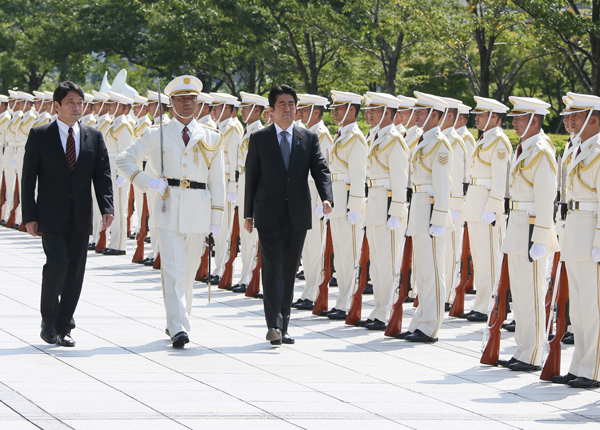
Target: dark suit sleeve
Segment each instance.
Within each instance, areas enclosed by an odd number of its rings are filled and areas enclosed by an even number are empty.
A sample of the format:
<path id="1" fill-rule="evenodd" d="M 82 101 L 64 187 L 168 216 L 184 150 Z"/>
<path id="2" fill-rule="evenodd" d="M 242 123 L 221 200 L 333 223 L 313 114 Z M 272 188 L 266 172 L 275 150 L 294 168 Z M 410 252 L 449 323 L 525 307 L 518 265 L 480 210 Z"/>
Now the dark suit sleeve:
<path id="1" fill-rule="evenodd" d="M 260 162 L 256 140 L 254 134 L 251 134 L 249 140 L 248 152 L 245 165 L 246 171 L 244 197 L 244 218 L 254 218 L 254 196 L 257 189 L 260 176 Z"/>
<path id="2" fill-rule="evenodd" d="M 330 171 L 326 161 L 320 149 L 317 135 L 313 133 L 313 139 L 311 145 L 311 153 L 310 170 L 321 199 L 323 201 L 328 200 L 333 207 L 333 196 Z"/>
<path id="3" fill-rule="evenodd" d="M 25 148 L 21 182 L 21 191 L 22 221 L 25 225 L 30 222 L 39 222 L 37 210 L 37 205 L 35 197 L 35 192 L 40 160 L 39 134 L 34 127 L 29 133 Z"/>
<path id="4" fill-rule="evenodd" d="M 94 188 L 99 209 L 102 215 L 109 214 L 114 215 L 113 196 L 111 173 L 109 159 L 106 147 L 101 133 L 97 131 L 97 136 L 96 159 L 94 168 L 93 179 Z"/>

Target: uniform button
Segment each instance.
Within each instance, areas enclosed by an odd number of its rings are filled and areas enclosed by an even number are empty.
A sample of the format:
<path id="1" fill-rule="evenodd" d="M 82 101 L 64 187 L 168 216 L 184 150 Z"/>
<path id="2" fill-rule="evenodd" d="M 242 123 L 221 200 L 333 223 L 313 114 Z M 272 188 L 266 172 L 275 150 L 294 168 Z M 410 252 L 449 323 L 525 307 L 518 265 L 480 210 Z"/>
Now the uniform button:
<path id="1" fill-rule="evenodd" d="M 185 155 L 183 156 L 187 156 L 187 152 L 183 154 Z"/>
<path id="2" fill-rule="evenodd" d="M 186 179 L 187 179 L 187 176 L 184 175 L 183 178 Z"/>
<path id="3" fill-rule="evenodd" d="M 187 167 L 187 164 L 184 164 L 183 166 L 184 168 Z"/>

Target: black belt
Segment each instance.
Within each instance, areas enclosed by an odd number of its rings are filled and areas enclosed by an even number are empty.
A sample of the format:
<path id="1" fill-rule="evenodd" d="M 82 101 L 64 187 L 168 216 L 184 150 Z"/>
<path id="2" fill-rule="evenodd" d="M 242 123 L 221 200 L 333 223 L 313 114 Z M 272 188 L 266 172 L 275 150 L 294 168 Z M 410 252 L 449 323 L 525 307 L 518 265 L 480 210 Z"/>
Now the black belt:
<path id="1" fill-rule="evenodd" d="M 188 188 L 195 189 L 206 189 L 206 185 L 207 184 L 198 182 L 186 180 L 171 179 L 167 179 L 168 185 L 171 186 L 181 186 L 183 190 L 184 189 Z"/>

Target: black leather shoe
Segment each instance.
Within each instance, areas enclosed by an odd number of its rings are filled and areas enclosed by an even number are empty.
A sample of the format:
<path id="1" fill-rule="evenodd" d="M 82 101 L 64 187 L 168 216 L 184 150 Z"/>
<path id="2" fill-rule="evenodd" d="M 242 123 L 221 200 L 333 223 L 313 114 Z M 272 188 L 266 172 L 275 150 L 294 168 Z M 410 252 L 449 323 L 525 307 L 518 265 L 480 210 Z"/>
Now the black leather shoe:
<path id="1" fill-rule="evenodd" d="M 369 324 L 373 323 L 374 321 L 370 319 L 366 319 L 368 320 L 360 320 L 355 322 L 354 325 L 354 326 L 359 327 L 365 327 Z"/>
<path id="2" fill-rule="evenodd" d="M 105 248 L 103 249 L 95 250 L 96 253 L 101 254 L 107 249 Z"/>
<path id="3" fill-rule="evenodd" d="M 95 244 L 97 243 L 90 243 L 88 246 L 88 250 L 93 251 L 94 251 L 97 245 Z"/>
<path id="4" fill-rule="evenodd" d="M 517 360 L 517 361 L 513 363 L 508 366 L 509 369 L 515 371 L 536 371 L 541 370 L 541 367 L 539 366 L 527 363 Z"/>
<path id="5" fill-rule="evenodd" d="M 365 328 L 369 330 L 385 330 L 387 327 L 386 323 L 383 322 L 377 319 L 375 319 L 372 323 L 366 324 Z"/>
<path id="6" fill-rule="evenodd" d="M 64 334 L 58 334 L 57 336 L 57 340 L 56 344 L 60 346 L 67 347 L 74 347 L 76 343 L 72 338 L 69 332 Z"/>
<path id="7" fill-rule="evenodd" d="M 211 285 L 218 285 L 220 281 L 220 276 L 211 276 L 210 283 L 211 281 Z"/>
<path id="8" fill-rule="evenodd" d="M 509 323 L 506 323 L 502 324 L 501 328 L 502 328 L 509 332 L 515 332 L 516 322 L 515 320 L 514 320 Z"/>
<path id="9" fill-rule="evenodd" d="M 111 249 L 110 248 L 103 251 L 103 255 L 114 256 L 125 255 L 126 253 L 126 251 L 125 250 L 121 250 Z"/>
<path id="10" fill-rule="evenodd" d="M 293 344 L 295 343 L 295 339 L 293 338 L 286 332 L 282 336 L 281 342 L 284 344 Z"/>
<path id="11" fill-rule="evenodd" d="M 271 345 L 281 345 L 282 341 L 282 334 L 280 329 L 278 328 L 270 328 L 267 333 L 266 338 L 266 340 L 270 341 Z"/>
<path id="12" fill-rule="evenodd" d="M 136 239 L 136 234 L 131 234 L 127 236 L 129 240 L 130 239 Z"/>
<path id="13" fill-rule="evenodd" d="M 431 343 L 437 342 L 439 340 L 436 338 L 434 338 L 427 335 L 418 329 L 412 334 L 408 335 L 405 339 L 412 342 Z"/>
<path id="14" fill-rule="evenodd" d="M 563 376 L 559 375 L 554 376 L 550 379 L 552 383 L 561 384 L 567 384 L 571 381 L 577 378 L 577 376 L 571 373 L 567 373 L 567 374 Z"/>
<path id="15" fill-rule="evenodd" d="M 170 333 L 168 328 L 165 328 L 165 334 L 170 338 L 171 338 Z"/>
<path id="16" fill-rule="evenodd" d="M 146 266 L 153 266 L 155 261 L 155 259 L 154 258 L 150 258 L 144 263 L 142 263 Z"/>
<path id="17" fill-rule="evenodd" d="M 464 313 L 464 312 L 458 315 L 457 318 L 466 319 L 470 316 L 474 314 L 476 312 L 472 310 L 470 312 L 466 313 Z"/>
<path id="18" fill-rule="evenodd" d="M 409 296 L 407 296 L 404 301 L 403 303 L 414 303 L 415 299 Z"/>
<path id="19" fill-rule="evenodd" d="M 239 284 L 234 284 L 236 285 L 231 285 L 225 288 L 226 290 L 231 291 L 235 288 L 239 287 L 241 285 Z"/>
<path id="20" fill-rule="evenodd" d="M 600 381 L 598 381 L 583 377 L 576 377 L 578 378 L 572 380 L 568 382 L 568 385 L 575 388 L 599 388 L 600 386 Z"/>
<path id="21" fill-rule="evenodd" d="M 42 329 L 40 333 L 40 336 L 46 343 L 51 344 L 56 344 L 57 342 L 57 333 L 55 327 L 47 323 L 43 322 L 42 321 L 41 327 Z"/>
<path id="22" fill-rule="evenodd" d="M 10 228 L 17 230 L 19 229 L 20 225 L 21 224 L 15 224 Z"/>
<path id="23" fill-rule="evenodd" d="M 517 362 L 517 360 L 513 357 L 509 360 L 499 360 L 496 362 L 496 366 L 499 366 L 507 368 L 511 365 Z"/>
<path id="24" fill-rule="evenodd" d="M 337 279 L 334 277 L 333 277 L 330 279 L 329 286 L 333 287 L 337 287 L 338 286 Z"/>
<path id="25" fill-rule="evenodd" d="M 296 274 L 296 278 L 300 280 L 305 280 L 305 275 L 303 270 L 300 271 Z"/>
<path id="26" fill-rule="evenodd" d="M 144 240 L 144 242 L 149 244 L 151 243 L 151 239 L 150 237 L 146 237 Z"/>
<path id="27" fill-rule="evenodd" d="M 246 284 L 241 284 L 231 290 L 235 293 L 245 293 L 247 289 L 247 288 Z"/>
<path id="28" fill-rule="evenodd" d="M 291 307 L 294 308 L 296 308 L 297 305 L 304 302 L 304 300 L 302 299 L 297 299 L 296 301 L 292 303 Z"/>
<path id="29" fill-rule="evenodd" d="M 331 310 L 325 310 L 320 312 L 319 315 L 319 316 L 323 316 L 325 317 L 329 315 L 329 313 L 339 312 L 338 311 L 336 308 L 332 308 Z"/>
<path id="30" fill-rule="evenodd" d="M 373 285 L 371 284 L 367 284 L 364 289 L 362 294 L 365 295 L 372 295 L 373 293 Z"/>
<path id="31" fill-rule="evenodd" d="M 257 293 L 257 294 L 253 296 L 253 298 L 262 299 L 263 299 L 263 294 L 261 293 Z"/>
<path id="32" fill-rule="evenodd" d="M 178 333 L 172 338 L 172 346 L 175 348 L 183 348 L 185 344 L 189 343 L 189 338 L 187 333 L 183 331 Z"/>
<path id="33" fill-rule="evenodd" d="M 474 289 L 472 289 L 468 291 L 465 293 L 468 295 L 474 295 L 476 294 L 476 290 Z"/>
<path id="34" fill-rule="evenodd" d="M 574 334 L 569 332 L 566 332 L 561 341 L 564 344 L 573 345 L 574 343 Z"/>
<path id="35" fill-rule="evenodd" d="M 410 335 L 414 334 L 413 333 L 409 331 L 404 331 L 406 332 L 397 333 L 394 337 L 397 339 L 401 339 L 403 340 Z"/>
<path id="36" fill-rule="evenodd" d="M 467 320 L 473 322 L 487 322 L 488 317 L 487 316 L 487 315 L 480 312 L 474 311 L 471 315 L 467 316 Z"/>
<path id="37" fill-rule="evenodd" d="M 326 316 L 330 319 L 335 320 L 345 320 L 347 317 L 348 316 L 346 311 L 338 310 L 335 312 L 331 312 Z"/>
<path id="38" fill-rule="evenodd" d="M 449 312 L 451 309 L 451 304 L 449 303 L 445 303 L 445 312 Z"/>
<path id="39" fill-rule="evenodd" d="M 296 305 L 296 309 L 301 310 L 312 310 L 314 307 L 314 302 L 308 299 L 305 299 L 302 301 L 303 302 Z"/>

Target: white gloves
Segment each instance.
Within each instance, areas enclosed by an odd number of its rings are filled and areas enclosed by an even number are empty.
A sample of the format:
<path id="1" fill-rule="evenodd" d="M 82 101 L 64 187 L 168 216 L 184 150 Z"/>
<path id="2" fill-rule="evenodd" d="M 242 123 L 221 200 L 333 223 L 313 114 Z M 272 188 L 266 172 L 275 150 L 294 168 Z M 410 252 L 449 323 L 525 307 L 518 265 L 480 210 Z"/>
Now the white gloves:
<path id="1" fill-rule="evenodd" d="M 227 195 L 227 201 L 233 204 L 236 202 L 237 194 L 238 193 L 234 193 L 228 192 Z"/>
<path id="2" fill-rule="evenodd" d="M 320 219 L 322 219 L 324 216 L 323 206 L 322 205 L 318 205 L 315 210 L 315 216 Z"/>
<path id="3" fill-rule="evenodd" d="M 356 211 L 349 211 L 347 214 L 347 219 L 349 223 L 353 225 L 357 223 L 360 219 L 361 217 L 361 213 Z"/>
<path id="4" fill-rule="evenodd" d="M 116 181 L 116 185 L 119 187 L 123 187 L 126 183 L 126 182 L 125 178 L 121 177 L 117 177 Z"/>
<path id="5" fill-rule="evenodd" d="M 600 248 L 598 247 L 593 247 L 592 254 L 592 259 L 596 262 L 600 262 Z"/>
<path id="6" fill-rule="evenodd" d="M 16 168 L 17 164 L 16 160 L 12 160 L 11 163 L 11 165 L 13 169 Z"/>
<path id="7" fill-rule="evenodd" d="M 220 225 L 215 224 L 211 224 L 210 227 L 209 234 L 210 232 L 213 236 L 214 237 L 218 236 L 218 235 L 220 231 Z"/>
<path id="8" fill-rule="evenodd" d="M 490 224 L 495 221 L 496 221 L 496 215 L 495 213 L 488 210 L 486 210 L 482 216 L 482 222 L 485 224 Z"/>
<path id="9" fill-rule="evenodd" d="M 156 178 L 158 179 L 152 179 L 149 184 L 148 182 L 147 188 L 153 190 L 157 191 L 161 196 L 163 195 L 166 188 L 167 188 L 167 184 L 165 180 Z"/>
<path id="10" fill-rule="evenodd" d="M 546 246 L 542 244 L 534 243 L 533 244 L 529 252 L 530 257 L 535 261 L 540 259 L 546 255 Z"/>
<path id="11" fill-rule="evenodd" d="M 434 237 L 438 237 L 443 235 L 444 233 L 445 235 L 445 228 L 446 227 L 442 226 L 431 225 L 429 230 L 429 234 Z"/>
<path id="12" fill-rule="evenodd" d="M 450 214 L 453 222 L 457 221 L 460 217 L 462 213 L 461 211 L 455 210 L 450 210 Z"/>
<path id="13" fill-rule="evenodd" d="M 387 226 L 389 230 L 394 230 L 400 226 L 400 222 L 399 218 L 391 215 L 387 222 Z"/>

